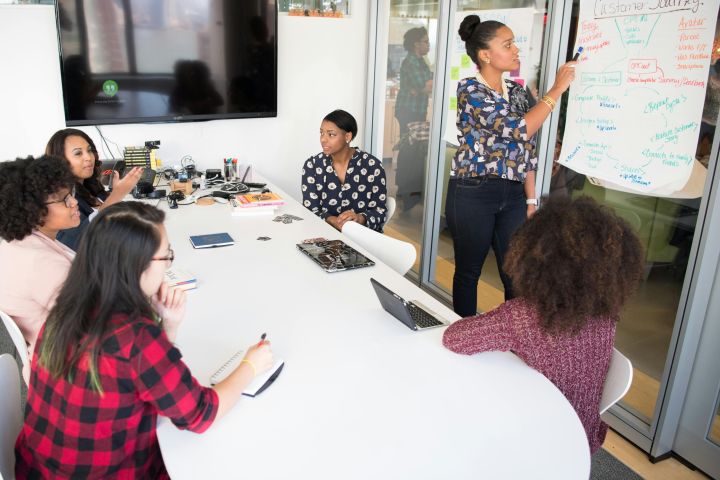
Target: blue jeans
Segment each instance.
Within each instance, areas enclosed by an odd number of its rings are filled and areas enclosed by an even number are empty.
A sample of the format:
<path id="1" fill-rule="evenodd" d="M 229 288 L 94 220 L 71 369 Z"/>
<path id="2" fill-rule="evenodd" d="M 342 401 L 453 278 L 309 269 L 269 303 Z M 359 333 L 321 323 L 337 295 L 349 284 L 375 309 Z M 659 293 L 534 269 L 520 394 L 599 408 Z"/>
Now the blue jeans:
<path id="1" fill-rule="evenodd" d="M 505 300 L 513 299 L 512 282 L 502 269 L 511 236 L 526 218 L 527 210 L 523 183 L 491 176 L 462 179 L 451 179 L 448 187 L 446 205 L 446 219 L 453 241 L 455 257 L 455 271 L 453 281 L 453 307 L 456 313 L 464 317 L 475 315 L 477 311 L 477 287 L 484 261 L 491 245 L 495 254 L 505 292 Z"/>

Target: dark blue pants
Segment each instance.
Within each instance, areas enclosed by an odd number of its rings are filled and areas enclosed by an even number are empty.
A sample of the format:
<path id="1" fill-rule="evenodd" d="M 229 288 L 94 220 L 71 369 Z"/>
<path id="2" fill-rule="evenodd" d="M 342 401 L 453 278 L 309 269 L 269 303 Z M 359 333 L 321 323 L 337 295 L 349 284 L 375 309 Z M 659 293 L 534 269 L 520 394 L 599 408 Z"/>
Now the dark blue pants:
<path id="1" fill-rule="evenodd" d="M 513 298 L 511 281 L 502 268 L 512 234 L 525 221 L 527 209 L 523 183 L 492 176 L 463 179 L 451 179 L 448 186 L 446 205 L 446 219 L 453 241 L 455 257 L 455 271 L 453 281 L 453 305 L 455 312 L 464 317 L 477 314 L 477 287 L 484 262 L 491 245 L 495 254 L 505 292 L 505 300 Z"/>

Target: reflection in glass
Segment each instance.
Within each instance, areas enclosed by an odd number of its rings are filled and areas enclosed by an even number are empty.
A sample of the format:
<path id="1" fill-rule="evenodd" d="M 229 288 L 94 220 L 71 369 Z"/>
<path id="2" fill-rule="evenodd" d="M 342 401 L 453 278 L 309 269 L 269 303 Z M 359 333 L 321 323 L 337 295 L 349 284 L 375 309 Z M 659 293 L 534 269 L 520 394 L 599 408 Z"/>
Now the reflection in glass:
<path id="1" fill-rule="evenodd" d="M 382 156 L 388 180 L 388 195 L 397 199 L 397 211 L 385 228 L 386 234 L 412 243 L 417 248 L 419 260 L 424 212 L 424 192 L 430 123 L 437 26 L 438 2 L 430 2 L 419 5 L 409 5 L 407 1 L 393 0 L 390 7 L 389 33 L 385 104 L 384 141 L 382 148 Z M 417 273 L 419 262 L 412 268 Z"/>
<path id="2" fill-rule="evenodd" d="M 715 415 L 707 438 L 712 442 L 720 446 L 720 398 L 719 396 L 717 406 L 715 410 Z"/>

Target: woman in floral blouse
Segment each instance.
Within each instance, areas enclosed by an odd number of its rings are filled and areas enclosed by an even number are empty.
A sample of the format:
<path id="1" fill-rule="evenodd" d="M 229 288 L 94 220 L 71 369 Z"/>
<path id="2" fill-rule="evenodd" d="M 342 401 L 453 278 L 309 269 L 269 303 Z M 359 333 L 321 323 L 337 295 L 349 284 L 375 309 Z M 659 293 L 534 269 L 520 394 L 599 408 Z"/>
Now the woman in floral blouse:
<path id="1" fill-rule="evenodd" d="M 381 161 L 372 155 L 350 146 L 357 133 L 357 122 L 349 113 L 342 110 L 334 110 L 323 119 L 320 129 L 320 141 L 323 151 L 305 161 L 302 172 L 302 187 L 303 205 L 340 231 L 346 221 L 354 221 L 374 230 L 382 232 L 386 217 L 386 177 Z"/>
<path id="2" fill-rule="evenodd" d="M 446 200 L 446 219 L 453 239 L 456 267 L 453 282 L 453 309 L 461 316 L 475 315 L 477 308 L 477 286 L 483 264 L 489 248 L 493 247 L 504 288 L 506 300 L 514 297 L 511 282 L 502 267 L 511 235 L 536 208 L 535 179 L 537 160 L 533 136 L 553 109 L 556 102 L 574 79 L 574 62 L 568 62 L 559 69 L 555 83 L 545 96 L 530 110 L 525 89 L 517 83 L 503 79 L 503 73 L 520 68 L 519 51 L 514 42 L 513 31 L 498 21 L 481 21 L 477 15 L 468 15 L 460 24 L 459 33 L 468 54 L 478 67 L 477 76 L 460 80 L 457 92 L 457 119 L 459 147 L 454 157 Z"/>

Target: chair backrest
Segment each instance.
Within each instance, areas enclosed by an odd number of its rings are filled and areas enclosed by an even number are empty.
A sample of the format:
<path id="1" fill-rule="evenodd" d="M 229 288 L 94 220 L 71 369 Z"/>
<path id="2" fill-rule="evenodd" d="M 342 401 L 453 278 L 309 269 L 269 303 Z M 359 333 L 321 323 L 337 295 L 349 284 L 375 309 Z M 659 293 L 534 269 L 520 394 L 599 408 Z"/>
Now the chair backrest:
<path id="1" fill-rule="evenodd" d="M 6 480 L 14 479 L 15 456 L 14 449 L 15 443 L 23 422 L 23 413 L 21 409 L 20 384 L 20 378 L 16 361 L 11 354 L 1 354 L 0 359 L 0 404 L 0 479 Z"/>
<path id="2" fill-rule="evenodd" d="M 24 367 L 28 368 L 29 362 L 30 361 L 28 348 L 23 335 L 16 323 L 11 317 L 0 310 L 0 317 L 13 342 L 14 345 L 18 352 Z"/>
<path id="3" fill-rule="evenodd" d="M 386 224 L 388 223 L 394 214 L 396 209 L 396 199 L 393 197 L 388 196 L 386 199 Z"/>
<path id="4" fill-rule="evenodd" d="M 416 250 L 412 244 L 387 236 L 357 223 L 351 221 L 344 224 L 341 232 L 346 235 L 366 250 L 377 259 L 386 264 L 402 275 L 406 273 L 414 263 L 416 258 Z"/>
<path id="5" fill-rule="evenodd" d="M 602 414 L 621 399 L 628 391 L 631 385 L 633 376 L 633 369 L 630 360 L 617 350 L 614 347 L 600 402 L 600 414 Z"/>

